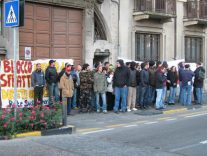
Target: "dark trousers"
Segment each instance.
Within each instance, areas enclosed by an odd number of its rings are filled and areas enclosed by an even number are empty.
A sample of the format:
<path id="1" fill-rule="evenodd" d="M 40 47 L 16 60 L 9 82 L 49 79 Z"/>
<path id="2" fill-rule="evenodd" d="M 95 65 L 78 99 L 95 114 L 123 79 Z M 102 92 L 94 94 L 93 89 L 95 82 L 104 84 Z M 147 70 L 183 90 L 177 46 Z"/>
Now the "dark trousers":
<path id="1" fill-rule="evenodd" d="M 43 98 L 43 88 L 45 87 L 40 86 L 36 86 L 34 89 L 34 104 L 35 106 L 39 104 L 41 104 L 42 106 Z"/>
<path id="2" fill-rule="evenodd" d="M 115 98 L 115 95 L 111 92 L 106 92 L 107 104 L 107 110 L 113 110 Z"/>

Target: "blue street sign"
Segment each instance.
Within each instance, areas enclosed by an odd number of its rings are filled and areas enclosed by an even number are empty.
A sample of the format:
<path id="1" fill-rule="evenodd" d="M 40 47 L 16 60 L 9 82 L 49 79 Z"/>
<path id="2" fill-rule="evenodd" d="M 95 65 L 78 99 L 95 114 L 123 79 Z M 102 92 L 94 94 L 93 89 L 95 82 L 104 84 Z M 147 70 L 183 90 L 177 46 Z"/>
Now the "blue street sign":
<path id="1" fill-rule="evenodd" d="M 14 1 L 10 1 L 4 2 L 4 26 L 7 27 L 18 27 L 19 25 L 19 0 L 12 0 Z"/>

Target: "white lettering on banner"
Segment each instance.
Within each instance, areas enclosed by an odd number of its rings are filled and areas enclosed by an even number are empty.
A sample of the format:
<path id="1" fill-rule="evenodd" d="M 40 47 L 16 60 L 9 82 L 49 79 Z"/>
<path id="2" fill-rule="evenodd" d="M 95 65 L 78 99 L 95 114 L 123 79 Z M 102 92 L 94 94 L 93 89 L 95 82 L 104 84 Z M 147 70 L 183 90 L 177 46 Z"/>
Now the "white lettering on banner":
<path id="1" fill-rule="evenodd" d="M 31 85 L 31 77 L 32 73 L 35 69 L 37 63 L 40 63 L 43 71 L 45 71 L 48 66 L 49 59 L 44 59 L 46 60 L 27 61 L 23 60 L 18 60 L 17 63 L 17 106 L 20 107 L 29 107 L 33 105 L 34 101 L 33 96 L 34 98 L 34 91 Z M 14 102 L 14 83 L 13 85 L 14 79 L 13 64 L 13 60 L 3 60 L 0 65 L 1 75 L 0 73 L 1 92 L 2 108 L 11 107 Z M 65 65 L 65 63 L 69 63 L 73 66 L 73 60 L 71 59 L 56 59 L 55 65 L 58 72 L 60 72 Z M 44 106 L 48 104 L 48 92 L 47 88 L 44 88 L 43 102 Z"/>

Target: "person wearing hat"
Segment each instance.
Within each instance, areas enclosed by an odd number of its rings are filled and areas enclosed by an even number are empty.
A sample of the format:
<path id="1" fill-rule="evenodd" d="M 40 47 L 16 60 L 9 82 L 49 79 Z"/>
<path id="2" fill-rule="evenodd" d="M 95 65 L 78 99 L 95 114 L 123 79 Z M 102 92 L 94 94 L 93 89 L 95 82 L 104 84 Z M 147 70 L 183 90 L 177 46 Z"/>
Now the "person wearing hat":
<path id="1" fill-rule="evenodd" d="M 71 109 L 72 98 L 74 89 L 74 85 L 73 80 L 71 73 L 71 66 L 72 65 L 68 64 L 65 69 L 65 73 L 63 75 L 60 80 L 60 87 L 62 90 L 63 104 L 67 104 L 67 115 L 70 115 Z"/>
<path id="2" fill-rule="evenodd" d="M 149 104 L 153 104 L 155 102 L 156 96 L 155 98 L 156 88 L 156 66 L 155 61 L 150 61 L 149 64 L 149 93 L 148 100 Z"/>
<path id="3" fill-rule="evenodd" d="M 59 100 L 59 96 L 58 81 L 58 75 L 55 65 L 55 60 L 50 60 L 49 62 L 49 66 L 47 68 L 45 72 L 45 78 L 47 83 L 49 94 L 49 106 L 52 106 L 54 101 L 58 102 L 57 101 Z M 55 100 L 54 98 L 55 96 Z"/>
<path id="4" fill-rule="evenodd" d="M 195 75 L 193 71 L 190 70 L 190 66 L 191 65 L 187 64 L 186 63 L 185 68 L 181 74 L 182 80 L 182 90 L 180 90 L 184 93 L 181 93 L 182 103 L 184 106 L 188 106 L 191 105 L 192 97 L 191 98 L 192 90 L 192 86 L 193 82 L 192 80 L 194 76 Z"/>

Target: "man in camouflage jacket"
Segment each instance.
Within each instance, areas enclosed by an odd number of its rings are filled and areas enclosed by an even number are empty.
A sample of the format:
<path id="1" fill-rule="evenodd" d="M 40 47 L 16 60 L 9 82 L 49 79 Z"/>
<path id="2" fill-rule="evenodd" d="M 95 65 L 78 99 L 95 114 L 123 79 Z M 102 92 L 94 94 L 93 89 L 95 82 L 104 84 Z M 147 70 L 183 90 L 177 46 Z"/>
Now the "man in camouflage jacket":
<path id="1" fill-rule="evenodd" d="M 93 73 L 94 72 L 90 71 L 90 67 L 89 64 L 84 64 L 83 66 L 83 70 L 81 71 L 79 75 L 80 77 L 80 112 L 83 112 L 83 109 L 87 108 L 86 109 L 87 112 L 91 112 L 93 109 L 91 103 L 92 98 L 93 82 Z"/>

